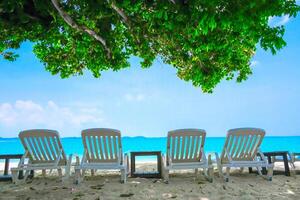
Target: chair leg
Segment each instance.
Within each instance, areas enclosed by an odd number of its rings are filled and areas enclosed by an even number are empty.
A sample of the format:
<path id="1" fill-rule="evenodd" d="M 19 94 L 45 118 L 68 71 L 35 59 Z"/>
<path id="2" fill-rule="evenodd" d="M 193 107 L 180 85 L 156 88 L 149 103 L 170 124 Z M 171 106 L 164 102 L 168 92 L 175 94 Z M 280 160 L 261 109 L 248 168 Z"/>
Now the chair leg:
<path id="1" fill-rule="evenodd" d="M 64 178 L 65 180 L 69 178 L 70 176 L 71 167 L 72 163 L 72 153 L 69 157 L 67 164 L 65 167 L 65 177 Z"/>
<path id="2" fill-rule="evenodd" d="M 83 179 L 83 175 L 81 175 L 81 170 L 79 169 L 75 169 L 75 184 L 80 184 L 81 183 Z"/>
<path id="3" fill-rule="evenodd" d="M 127 175 L 129 174 L 131 169 L 130 168 L 129 158 L 130 157 L 126 156 L 126 167 L 127 173 L 126 171 Z"/>
<path id="4" fill-rule="evenodd" d="M 208 167 L 207 172 L 204 174 L 206 174 L 206 178 L 208 181 L 212 183 L 213 182 L 214 170 L 212 166 L 210 167 Z"/>
<path id="5" fill-rule="evenodd" d="M 261 176 L 262 176 L 262 168 L 261 167 L 257 167 L 258 174 Z"/>
<path id="6" fill-rule="evenodd" d="M 269 167 L 267 173 L 267 179 L 270 181 L 272 181 L 273 171 L 273 167 Z"/>
<path id="7" fill-rule="evenodd" d="M 216 159 L 218 171 L 220 177 L 224 177 L 223 171 L 223 167 L 222 167 L 220 159 L 218 154 L 216 152 Z"/>
<path id="8" fill-rule="evenodd" d="M 46 175 L 46 169 L 42 169 L 42 176 L 45 177 Z"/>
<path id="9" fill-rule="evenodd" d="M 24 183 L 26 181 L 29 175 L 30 171 L 31 170 L 26 170 L 25 172 L 24 179 Z"/>
<path id="10" fill-rule="evenodd" d="M 127 176 L 126 169 L 121 169 L 121 183 L 126 183 L 126 180 Z"/>
<path id="11" fill-rule="evenodd" d="M 57 169 L 59 177 L 62 177 L 62 169 L 60 168 Z"/>
<path id="12" fill-rule="evenodd" d="M 296 174 L 296 169 L 295 165 L 292 161 L 289 163 L 291 167 L 290 168 L 290 172 L 291 176 L 295 176 Z"/>
<path id="13" fill-rule="evenodd" d="M 194 172 L 195 173 L 195 177 L 198 178 L 199 174 L 198 171 L 199 173 L 199 171 L 197 167 Z"/>
<path id="14" fill-rule="evenodd" d="M 170 182 L 169 181 L 169 169 L 163 168 L 163 178 L 166 183 Z"/>
<path id="15" fill-rule="evenodd" d="M 19 182 L 19 175 L 18 177 L 19 170 L 15 169 L 11 169 L 12 177 L 12 181 L 14 184 L 18 184 Z"/>
<path id="16" fill-rule="evenodd" d="M 240 167 L 240 173 L 243 173 L 244 169 L 244 167 Z"/>
<path id="17" fill-rule="evenodd" d="M 214 173 L 214 169 L 212 159 L 211 157 L 213 156 L 210 154 L 208 156 L 208 169 L 207 173 L 208 171 L 209 182 L 213 182 Z"/>
<path id="18" fill-rule="evenodd" d="M 226 167 L 226 174 L 224 178 L 225 182 L 228 182 L 229 181 L 230 171 L 230 167 Z"/>

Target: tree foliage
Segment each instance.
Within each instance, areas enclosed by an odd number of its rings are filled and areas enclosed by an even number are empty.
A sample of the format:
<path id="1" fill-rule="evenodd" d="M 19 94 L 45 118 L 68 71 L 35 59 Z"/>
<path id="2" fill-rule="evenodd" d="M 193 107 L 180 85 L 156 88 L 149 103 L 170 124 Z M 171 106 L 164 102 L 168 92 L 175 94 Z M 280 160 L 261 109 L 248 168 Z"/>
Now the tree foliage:
<path id="1" fill-rule="evenodd" d="M 238 82 L 246 79 L 251 73 L 250 61 L 256 50 L 258 42 L 264 50 L 270 50 L 274 54 L 286 44 L 283 38 L 284 26 L 270 27 L 268 23 L 269 17 L 287 15 L 294 18 L 300 9 L 294 0 L 51 0 L 47 1 L 35 0 L 1 0 L 0 5 L 0 53 L 4 59 L 14 61 L 17 57 L 13 49 L 19 49 L 21 42 L 30 41 L 34 43 L 34 53 L 44 63 L 47 70 L 54 74 L 59 74 L 63 78 L 73 75 L 82 74 L 87 69 L 91 71 L 95 77 L 99 77 L 102 71 L 111 69 L 115 71 L 129 66 L 128 59 L 132 56 L 141 57 L 141 67 L 149 67 L 157 56 L 162 58 L 164 62 L 176 68 L 178 77 L 186 81 L 191 81 L 196 86 L 200 86 L 204 92 L 210 92 L 224 78 L 229 80 L 236 77 Z"/>

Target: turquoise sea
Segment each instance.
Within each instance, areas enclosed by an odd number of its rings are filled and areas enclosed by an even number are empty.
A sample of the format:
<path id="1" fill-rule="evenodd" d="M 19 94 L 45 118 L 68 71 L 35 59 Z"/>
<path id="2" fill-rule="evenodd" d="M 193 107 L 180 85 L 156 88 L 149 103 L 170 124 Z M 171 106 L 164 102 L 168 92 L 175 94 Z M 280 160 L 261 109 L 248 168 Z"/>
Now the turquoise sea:
<path id="1" fill-rule="evenodd" d="M 122 137 L 123 152 L 138 151 L 159 151 L 166 152 L 166 137 Z M 265 137 L 261 147 L 262 151 L 274 151 L 285 150 L 293 152 L 300 152 L 300 136 L 281 136 L 279 137 Z M 19 154 L 24 152 L 23 148 L 18 138 L 0 138 L 0 154 Z M 82 155 L 83 151 L 83 147 L 81 138 L 62 138 L 62 143 L 66 153 L 69 154 L 73 154 Z M 214 152 L 220 152 L 224 146 L 225 137 L 207 137 L 205 144 L 205 153 Z"/>

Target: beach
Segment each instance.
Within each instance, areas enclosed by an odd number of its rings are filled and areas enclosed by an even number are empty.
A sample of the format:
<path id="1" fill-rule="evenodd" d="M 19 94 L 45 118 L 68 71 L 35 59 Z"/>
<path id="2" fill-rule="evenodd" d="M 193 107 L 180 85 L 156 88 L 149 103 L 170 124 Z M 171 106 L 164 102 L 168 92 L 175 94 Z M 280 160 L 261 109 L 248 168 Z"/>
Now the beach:
<path id="1" fill-rule="evenodd" d="M 196 178 L 193 171 L 185 170 L 171 172 L 170 176 L 170 180 L 168 184 L 161 179 L 129 178 L 126 184 L 120 184 L 120 175 L 118 172 L 106 171 L 98 171 L 93 178 L 88 171 L 84 181 L 78 185 L 74 184 L 74 173 L 69 180 L 62 182 L 59 178 L 56 173 L 44 177 L 38 172 L 33 179 L 29 179 L 25 184 L 19 185 L 15 185 L 9 182 L 0 182 L 0 199 L 24 199 L 28 200 L 39 199 L 60 199 L 73 200 L 86 199 L 99 200 L 128 199 L 180 199 L 203 200 L 228 199 L 299 199 L 300 195 L 300 162 L 296 163 L 297 175 L 293 175 L 289 177 L 282 175 L 274 175 L 272 181 L 268 181 L 255 173 L 249 174 L 247 169 L 241 174 L 238 169 L 231 170 L 230 182 L 225 182 L 218 175 L 216 168 L 214 173 L 215 177 L 213 183 L 208 182 L 201 173 Z M 152 171 L 155 166 L 150 162 L 143 162 L 137 164 L 138 170 L 143 170 Z M 283 171 L 283 164 L 278 162 L 275 166 L 275 170 L 279 170 Z"/>

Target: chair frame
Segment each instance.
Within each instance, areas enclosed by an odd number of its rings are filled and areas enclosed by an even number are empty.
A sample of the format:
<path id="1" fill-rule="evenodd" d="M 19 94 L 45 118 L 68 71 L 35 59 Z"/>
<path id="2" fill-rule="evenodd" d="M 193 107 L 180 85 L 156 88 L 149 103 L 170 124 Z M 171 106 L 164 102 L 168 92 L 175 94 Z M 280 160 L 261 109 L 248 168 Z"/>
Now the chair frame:
<path id="1" fill-rule="evenodd" d="M 86 170 L 90 170 L 93 177 L 96 170 L 120 170 L 121 174 L 121 183 L 125 183 L 129 172 L 129 159 L 127 154 L 123 155 L 122 151 L 121 134 L 119 130 L 104 128 L 94 128 L 90 129 L 86 129 L 82 131 L 82 139 L 84 147 L 84 151 L 83 156 L 79 164 L 79 156 L 76 157 L 75 172 L 75 183 L 78 184 L 82 181 Z M 115 138 L 112 141 L 111 138 Z M 105 144 L 107 140 L 108 144 Z"/>
<path id="2" fill-rule="evenodd" d="M 229 182 L 230 168 L 235 167 L 233 168 L 239 167 L 241 172 L 242 172 L 245 167 L 255 167 L 260 175 L 264 177 L 271 181 L 272 180 L 273 170 L 274 164 L 268 162 L 267 158 L 264 155 L 260 150 L 260 146 L 265 135 L 265 131 L 263 129 L 253 128 L 239 128 L 235 129 L 232 129 L 228 131 L 226 139 L 221 156 L 218 155 L 218 153 L 215 153 L 219 175 L 224 178 L 225 182 Z M 262 175 L 262 167 L 267 168 L 267 176 Z M 223 170 L 224 166 L 226 168 L 226 172 L 227 173 L 223 174 Z"/>
<path id="3" fill-rule="evenodd" d="M 204 149 L 204 145 L 206 136 L 206 131 L 201 129 L 176 129 L 178 130 L 169 131 L 167 139 L 167 148 L 166 155 L 162 155 L 163 169 L 162 171 L 164 180 L 167 182 L 169 181 L 169 170 L 191 169 L 195 169 L 195 174 L 198 178 L 198 169 L 202 168 L 206 179 L 210 182 L 214 181 L 213 180 L 213 167 L 211 158 L 210 154 L 207 159 Z M 172 149 L 170 148 L 172 144 Z M 174 148 L 176 144 L 176 149 Z"/>
<path id="4" fill-rule="evenodd" d="M 46 170 L 50 170 L 50 174 L 53 170 L 57 170 L 60 177 L 64 180 L 68 179 L 70 175 L 70 172 L 72 157 L 70 154 L 68 160 L 67 158 L 60 140 L 59 134 L 56 130 L 40 129 L 32 129 L 19 132 L 19 137 L 24 148 L 25 152 L 19 162 L 18 167 L 11 169 L 12 175 L 12 181 L 16 184 L 20 183 L 24 183 L 28 177 L 30 171 L 38 170 L 42 170 L 42 175 L 45 176 L 46 174 Z M 18 177 L 18 172 L 25 170 L 25 175 L 22 181 Z M 65 168 L 65 177 L 62 176 L 62 168 Z M 26 159 L 28 159 L 28 164 L 24 164 Z"/>

